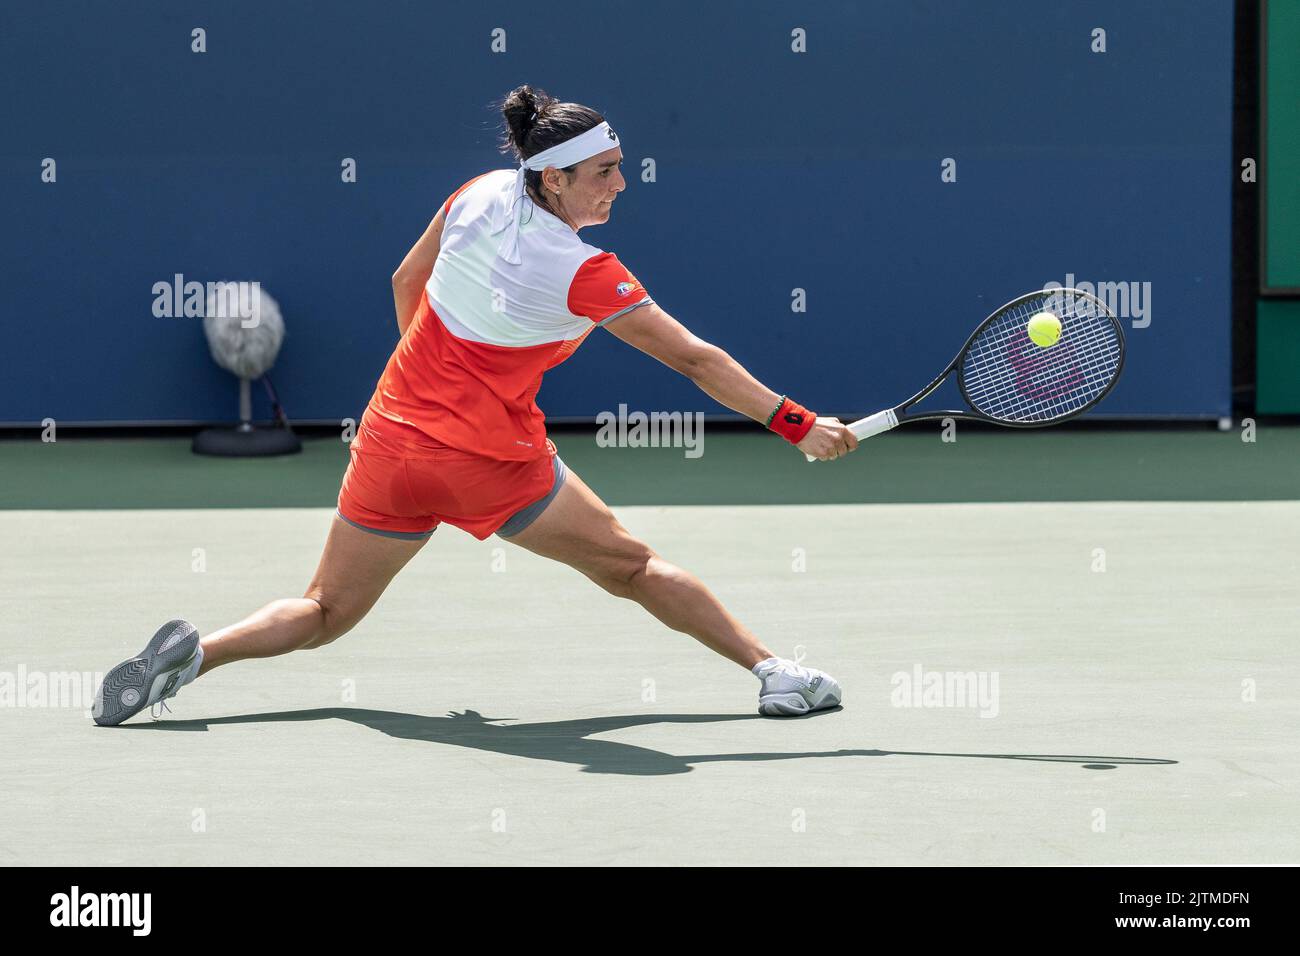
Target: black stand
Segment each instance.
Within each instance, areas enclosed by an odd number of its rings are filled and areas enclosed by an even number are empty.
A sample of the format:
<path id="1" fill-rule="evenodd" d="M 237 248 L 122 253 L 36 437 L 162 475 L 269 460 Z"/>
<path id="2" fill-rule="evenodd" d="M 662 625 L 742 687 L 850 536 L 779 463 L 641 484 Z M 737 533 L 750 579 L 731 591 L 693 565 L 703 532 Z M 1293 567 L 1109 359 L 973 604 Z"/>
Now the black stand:
<path id="1" fill-rule="evenodd" d="M 267 428 L 258 428 L 251 424 L 251 395 L 249 379 L 240 379 L 240 424 L 233 428 L 212 428 L 201 431 L 193 438 L 192 451 L 197 454 L 225 457 L 257 457 L 283 455 L 300 453 L 302 449 L 301 441 L 292 431 L 277 404 L 277 411 L 281 416 L 283 425 Z"/>
<path id="2" fill-rule="evenodd" d="M 283 455 L 299 453 L 302 449 L 301 441 L 294 433 L 279 427 L 257 428 L 246 422 L 235 428 L 212 428 L 199 432 L 193 440 L 192 451 L 197 454 L 226 457 L 249 457 Z"/>

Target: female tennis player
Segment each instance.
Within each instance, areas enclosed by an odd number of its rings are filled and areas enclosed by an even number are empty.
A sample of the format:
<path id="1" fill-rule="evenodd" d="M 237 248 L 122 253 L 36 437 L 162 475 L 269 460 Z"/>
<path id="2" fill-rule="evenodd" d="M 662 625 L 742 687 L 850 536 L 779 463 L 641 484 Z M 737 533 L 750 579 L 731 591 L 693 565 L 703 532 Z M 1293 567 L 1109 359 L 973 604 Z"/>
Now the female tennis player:
<path id="1" fill-rule="evenodd" d="M 173 696 L 181 686 L 225 663 L 327 646 L 354 627 L 442 522 L 463 529 L 482 541 L 494 533 L 534 553 L 566 563 L 612 594 L 635 600 L 668 627 L 687 634 L 759 677 L 759 713 L 772 716 L 799 715 L 839 705 L 842 690 L 829 675 L 778 657 L 728 612 L 697 578 L 660 557 L 626 530 L 597 495 L 562 463 L 545 432 L 543 415 L 534 400 L 545 371 L 566 360 L 597 325 L 681 373 L 719 402 L 756 420 L 818 460 L 834 459 L 857 448 L 857 440 L 839 420 L 818 416 L 758 382 L 725 351 L 696 337 L 658 306 L 616 256 L 579 240 L 578 230 L 607 222 L 624 183 L 620 139 L 599 113 L 522 85 L 500 103 L 507 129 L 504 146 L 522 165 L 473 178 L 448 198 L 392 277 L 400 339 L 360 422 L 323 555 L 304 597 L 274 601 L 249 617 L 203 638 L 185 620 L 164 624 L 141 654 L 117 666 L 104 678 L 92 713 L 97 724 L 113 725 Z"/>

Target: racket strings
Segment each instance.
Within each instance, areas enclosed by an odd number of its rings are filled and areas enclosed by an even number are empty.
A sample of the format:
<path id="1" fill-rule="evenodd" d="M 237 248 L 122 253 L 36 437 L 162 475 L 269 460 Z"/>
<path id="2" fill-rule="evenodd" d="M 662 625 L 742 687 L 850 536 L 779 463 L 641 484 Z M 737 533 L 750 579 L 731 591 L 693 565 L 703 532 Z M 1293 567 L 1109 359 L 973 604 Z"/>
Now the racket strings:
<path id="1" fill-rule="evenodd" d="M 1120 371 L 1123 347 L 1111 315 L 1097 300 L 1073 292 L 1046 292 L 1018 301 L 988 323 L 968 348 L 961 365 L 961 388 L 972 408 L 995 419 L 1015 423 L 1043 423 L 1074 414 L 1103 395 Z M 1030 341 L 1026 328 L 1030 317 L 1046 310 L 1061 319 L 1061 338 L 1052 346 L 1044 349 Z"/>

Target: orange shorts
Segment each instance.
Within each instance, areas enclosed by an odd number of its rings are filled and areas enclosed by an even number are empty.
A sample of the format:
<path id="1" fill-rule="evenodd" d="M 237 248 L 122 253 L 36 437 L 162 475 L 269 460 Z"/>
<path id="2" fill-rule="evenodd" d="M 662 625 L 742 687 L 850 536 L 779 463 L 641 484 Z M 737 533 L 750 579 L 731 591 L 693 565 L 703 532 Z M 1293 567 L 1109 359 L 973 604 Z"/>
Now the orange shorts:
<path id="1" fill-rule="evenodd" d="M 336 509 L 343 519 L 364 530 L 391 537 L 414 539 L 429 537 L 442 521 L 462 529 L 482 540 L 495 533 L 507 537 L 519 533 L 536 519 L 560 490 L 567 471 L 548 438 L 548 456 L 527 462 L 498 460 L 448 447 L 413 427 L 366 413 L 351 444 L 349 465 L 343 480 Z"/>

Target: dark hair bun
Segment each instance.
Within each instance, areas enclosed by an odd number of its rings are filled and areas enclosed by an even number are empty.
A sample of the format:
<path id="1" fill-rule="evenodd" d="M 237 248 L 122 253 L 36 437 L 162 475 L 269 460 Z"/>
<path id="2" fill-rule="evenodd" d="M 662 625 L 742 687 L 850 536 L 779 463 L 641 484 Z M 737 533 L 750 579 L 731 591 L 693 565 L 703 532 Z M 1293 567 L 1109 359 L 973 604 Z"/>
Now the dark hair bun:
<path id="1" fill-rule="evenodd" d="M 557 100 L 542 90 L 528 85 L 516 87 L 502 100 L 501 111 L 506 123 L 508 145 L 516 154 L 521 161 L 530 154 L 525 150 L 528 137 L 548 107 Z"/>
<path id="2" fill-rule="evenodd" d="M 505 126 L 499 148 L 503 154 L 513 154 L 519 163 L 599 125 L 604 119 L 598 112 L 582 104 L 560 101 L 539 88 L 526 85 L 515 88 L 497 104 L 505 120 Z M 525 176 L 526 187 L 540 191 L 541 172 L 529 169 Z M 562 170 L 567 174 L 573 174 L 574 165 Z"/>

